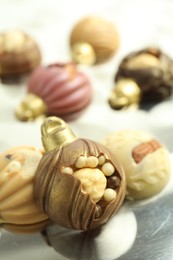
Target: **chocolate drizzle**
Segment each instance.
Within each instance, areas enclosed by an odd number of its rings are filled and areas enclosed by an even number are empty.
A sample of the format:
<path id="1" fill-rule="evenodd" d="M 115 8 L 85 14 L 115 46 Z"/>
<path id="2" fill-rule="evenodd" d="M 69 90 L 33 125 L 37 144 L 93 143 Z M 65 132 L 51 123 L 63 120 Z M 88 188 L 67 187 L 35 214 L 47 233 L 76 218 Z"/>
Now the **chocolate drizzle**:
<path id="1" fill-rule="evenodd" d="M 50 151 L 42 158 L 37 169 L 35 181 L 35 196 L 42 209 L 47 213 L 51 220 L 61 225 L 69 228 L 86 230 L 95 228 L 105 223 L 120 206 L 122 204 L 125 194 L 125 182 L 124 173 L 121 167 L 112 154 L 103 146 L 87 139 L 78 139 L 71 143 L 66 145 L 57 150 Z M 75 171 L 75 165 L 77 158 L 82 155 L 87 157 L 92 156 L 100 157 L 100 155 L 104 155 L 107 161 L 111 162 L 115 169 L 115 173 L 119 181 L 119 188 L 115 188 L 117 195 L 113 201 L 96 204 L 88 194 L 82 190 L 81 183 L 73 174 L 63 173 L 63 167 L 70 167 Z M 98 204 L 100 209 L 98 214 Z"/>

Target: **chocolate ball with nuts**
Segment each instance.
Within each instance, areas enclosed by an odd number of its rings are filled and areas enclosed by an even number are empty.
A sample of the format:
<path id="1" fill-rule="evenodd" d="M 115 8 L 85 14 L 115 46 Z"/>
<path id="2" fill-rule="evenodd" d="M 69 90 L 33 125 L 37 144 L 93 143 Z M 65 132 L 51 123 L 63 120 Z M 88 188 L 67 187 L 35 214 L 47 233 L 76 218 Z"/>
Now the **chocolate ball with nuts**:
<path id="1" fill-rule="evenodd" d="M 127 191 L 126 195 L 127 199 L 132 200 L 136 200 L 141 199 L 148 198 L 157 194 L 164 189 L 169 180 L 171 171 L 170 166 L 170 161 L 169 154 L 165 146 L 158 141 L 150 134 L 141 131 L 131 130 L 121 130 L 109 134 L 102 142 L 121 162 L 125 171 L 127 187 Z"/>
<path id="2" fill-rule="evenodd" d="M 87 139 L 77 138 L 65 122 L 59 118 L 55 117 L 48 117 L 42 125 L 42 139 L 44 147 L 47 152 L 43 157 L 38 166 L 35 181 L 35 197 L 42 210 L 48 215 L 50 219 L 60 225 L 74 229 L 86 230 L 93 229 L 107 222 L 110 217 L 116 212 L 123 202 L 125 194 L 125 178 L 123 169 L 117 160 L 106 147 L 93 141 Z"/>
<path id="3" fill-rule="evenodd" d="M 120 64 L 117 72 L 115 76 L 115 85 L 118 84 L 119 80 L 125 79 L 127 80 L 129 79 L 134 81 L 138 86 L 141 92 L 140 99 L 139 101 L 144 104 L 151 102 L 159 102 L 171 96 L 173 91 L 173 62 L 171 58 L 160 49 L 155 47 L 149 47 L 136 51 L 132 52 L 123 58 Z M 116 90 L 116 85 L 115 86 L 115 92 Z"/>
<path id="4" fill-rule="evenodd" d="M 117 72 L 115 76 L 115 85 L 112 91 L 108 100 L 109 105 L 114 109 L 120 109 L 129 107 L 133 105 L 138 106 L 149 104 L 153 104 L 159 102 L 168 98 L 172 95 L 173 89 L 173 63 L 169 56 L 159 49 L 150 47 L 137 51 L 133 52 L 124 57 L 119 66 Z"/>

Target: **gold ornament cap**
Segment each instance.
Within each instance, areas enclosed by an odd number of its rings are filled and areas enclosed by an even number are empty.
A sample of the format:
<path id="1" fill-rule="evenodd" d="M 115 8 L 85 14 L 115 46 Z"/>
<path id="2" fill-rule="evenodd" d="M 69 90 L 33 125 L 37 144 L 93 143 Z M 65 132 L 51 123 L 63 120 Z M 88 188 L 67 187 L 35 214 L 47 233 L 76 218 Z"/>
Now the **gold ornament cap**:
<path id="1" fill-rule="evenodd" d="M 45 119 L 41 127 L 42 138 L 42 142 L 45 150 L 47 152 L 51 151 L 55 149 L 59 149 L 59 148 L 72 142 L 78 139 L 68 125 L 60 118 L 53 116 Z"/>
<path id="2" fill-rule="evenodd" d="M 47 113 L 47 106 L 43 100 L 41 98 L 34 94 L 30 93 L 29 92 L 21 103 L 16 109 L 15 114 L 17 118 L 21 121 L 32 121 L 38 117 Z"/>
<path id="3" fill-rule="evenodd" d="M 139 87 L 135 81 L 131 79 L 119 79 L 121 80 L 117 81 L 115 88 L 114 88 L 108 101 L 110 105 L 113 109 L 120 109 L 131 106 L 132 105 L 137 105 L 140 103 L 141 97 L 141 91 Z"/>
<path id="4" fill-rule="evenodd" d="M 92 65 L 96 63 L 96 54 L 94 49 L 91 44 L 83 42 L 79 42 L 74 44 L 73 44 L 71 48 L 71 54 L 72 58 L 75 62 L 79 64 Z"/>

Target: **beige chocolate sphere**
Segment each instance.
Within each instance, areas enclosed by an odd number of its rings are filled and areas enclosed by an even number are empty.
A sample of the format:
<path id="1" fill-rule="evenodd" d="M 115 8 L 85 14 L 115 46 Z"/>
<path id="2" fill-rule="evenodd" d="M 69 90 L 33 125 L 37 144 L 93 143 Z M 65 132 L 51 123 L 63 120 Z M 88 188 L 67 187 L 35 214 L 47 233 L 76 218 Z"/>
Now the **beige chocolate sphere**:
<path id="1" fill-rule="evenodd" d="M 5 78 L 17 76 L 24 74 L 30 71 L 36 67 L 41 63 L 41 53 L 40 48 L 35 40 L 25 32 L 15 29 L 17 30 L 10 30 L 2 32 L 0 32 L 0 77 L 5 77 Z"/>
<path id="2" fill-rule="evenodd" d="M 47 215 L 43 213 L 37 205 L 34 199 L 33 192 L 33 180 L 35 176 L 35 172 L 39 162 L 42 157 L 42 152 L 33 147 L 24 146 L 22 147 L 15 147 L 4 152 L 0 154 L 0 223 L 6 225 L 6 224 L 23 225 L 29 225 L 41 223 L 48 219 Z"/>
<path id="3" fill-rule="evenodd" d="M 129 130 L 124 130 L 115 132 L 109 134 L 102 142 L 120 161 L 124 167 L 126 178 L 127 188 L 127 192 L 126 197 L 130 200 L 134 200 L 148 198 L 159 193 L 167 184 L 170 176 L 171 171 L 170 166 L 170 161 L 169 154 L 166 148 L 159 142 L 149 134 L 141 131 Z"/>
<path id="4" fill-rule="evenodd" d="M 79 63 L 101 63 L 111 58 L 117 51 L 119 47 L 120 42 L 119 38 L 119 34 L 114 24 L 100 17 L 94 16 L 88 16 L 79 21 L 73 28 L 70 37 L 70 43 L 72 51 L 72 57 Z"/>

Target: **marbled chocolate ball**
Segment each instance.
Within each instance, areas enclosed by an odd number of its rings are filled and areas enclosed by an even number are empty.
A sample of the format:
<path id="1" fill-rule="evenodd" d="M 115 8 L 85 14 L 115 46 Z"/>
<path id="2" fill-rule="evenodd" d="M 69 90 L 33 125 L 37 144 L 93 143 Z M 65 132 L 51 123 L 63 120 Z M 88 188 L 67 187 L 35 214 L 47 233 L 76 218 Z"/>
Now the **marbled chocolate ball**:
<path id="1" fill-rule="evenodd" d="M 41 60 L 41 54 L 40 49 L 36 41 L 30 36 L 26 33 L 20 30 L 8 30 L 10 31 L 1 32 L 0 35 L 0 77 L 5 77 L 18 76 L 25 73 L 30 71 L 40 64 Z"/>
<path id="2" fill-rule="evenodd" d="M 79 64 L 81 59 L 82 62 L 81 53 L 76 53 L 78 49 L 80 51 L 80 49 L 76 46 L 81 43 L 85 44 L 89 44 L 93 50 L 89 50 L 89 46 L 84 47 L 84 52 L 87 49 L 91 56 L 94 56 L 93 52 L 94 50 L 95 56 L 95 60 L 93 60 L 93 63 L 102 63 L 106 61 L 112 57 L 117 51 L 119 47 L 120 42 L 119 35 L 116 28 L 114 24 L 100 17 L 94 16 L 89 16 L 85 17 L 75 24 L 70 35 L 70 45 L 73 52 L 74 57 L 79 60 Z"/>
<path id="3" fill-rule="evenodd" d="M 127 199 L 134 200 L 148 198 L 159 193 L 159 192 L 163 190 L 167 183 L 168 183 L 171 171 L 170 166 L 170 161 L 169 154 L 166 147 L 149 134 L 141 131 L 129 130 L 124 130 L 115 132 L 109 134 L 102 142 L 121 162 L 125 171 L 127 186 Z"/>
<path id="4" fill-rule="evenodd" d="M 33 192 L 33 180 L 35 176 L 35 172 L 39 162 L 42 157 L 42 152 L 33 147 L 24 146 L 22 147 L 15 147 L 4 152 L 0 154 L 0 223 L 6 225 L 7 227 L 11 225 L 17 225 L 15 227 L 20 226 L 19 229 L 22 229 L 22 226 L 34 225 L 38 227 L 38 225 L 42 225 L 42 221 L 43 222 L 48 219 L 47 215 L 43 213 L 37 205 L 34 199 Z"/>
<path id="5" fill-rule="evenodd" d="M 159 49 L 153 47 L 150 47 L 129 53 L 128 55 L 124 57 L 120 64 L 117 72 L 115 76 L 115 83 L 122 79 L 130 79 L 135 81 L 138 85 L 141 91 L 141 103 L 155 102 L 159 102 L 171 96 L 173 91 L 173 62 L 169 56 Z"/>
<path id="6" fill-rule="evenodd" d="M 46 67 L 39 67 L 35 69 L 29 79 L 28 86 L 28 92 L 37 96 L 41 98 L 45 105 L 47 111 L 47 115 L 51 115 L 58 116 L 66 120 L 73 120 L 79 117 L 85 110 L 91 102 L 92 98 L 92 88 L 91 83 L 88 77 L 83 72 L 79 71 L 74 63 L 59 63 L 57 64 L 53 64 Z"/>

